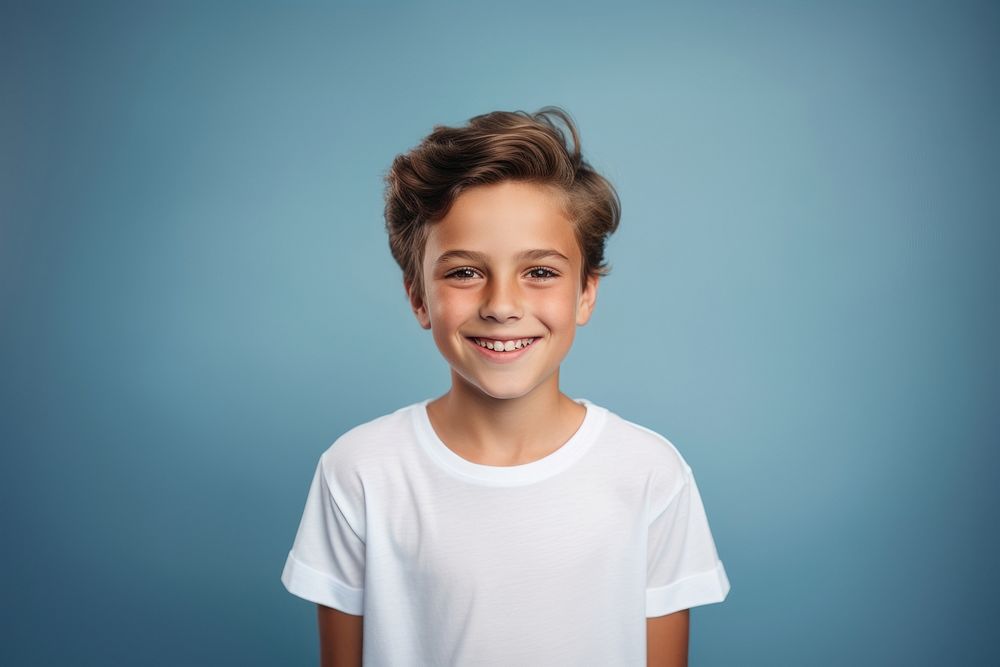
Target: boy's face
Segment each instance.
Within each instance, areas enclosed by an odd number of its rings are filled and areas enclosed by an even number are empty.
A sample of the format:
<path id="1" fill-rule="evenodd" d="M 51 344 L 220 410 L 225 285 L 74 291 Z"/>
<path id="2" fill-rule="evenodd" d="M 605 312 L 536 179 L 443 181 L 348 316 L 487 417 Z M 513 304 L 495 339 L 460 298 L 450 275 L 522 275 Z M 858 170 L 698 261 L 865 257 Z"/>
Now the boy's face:
<path id="1" fill-rule="evenodd" d="M 572 226 L 557 194 L 545 187 L 529 183 L 505 182 L 496 185 L 478 186 L 459 195 L 446 217 L 430 226 L 423 261 L 424 296 L 415 293 L 406 285 L 415 314 L 422 327 L 431 329 L 436 345 L 452 368 L 453 384 L 461 383 L 496 399 L 520 398 L 536 390 L 558 392 L 558 370 L 573 341 L 576 327 L 588 322 L 596 299 L 598 277 L 594 276 L 581 285 L 582 256 Z"/>

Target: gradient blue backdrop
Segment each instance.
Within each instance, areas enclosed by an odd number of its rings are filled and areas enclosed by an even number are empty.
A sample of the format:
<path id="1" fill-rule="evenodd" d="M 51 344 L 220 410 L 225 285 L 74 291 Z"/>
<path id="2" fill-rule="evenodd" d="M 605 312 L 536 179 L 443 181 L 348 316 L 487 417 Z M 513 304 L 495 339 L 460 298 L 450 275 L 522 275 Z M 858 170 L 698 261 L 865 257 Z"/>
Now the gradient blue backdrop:
<path id="1" fill-rule="evenodd" d="M 581 126 L 585 154 L 618 185 L 625 212 L 595 313 L 563 368 L 564 388 L 667 435 L 694 468 L 732 588 L 728 601 L 692 611 L 692 665 L 996 664 L 997 607 L 998 331 L 1000 14 L 995 3 L 536 3 L 499 3 L 3 3 L 0 13 L 0 365 L 3 543 L 0 661 L 6 665 L 306 665 L 317 659 L 314 607 L 284 591 L 279 579 L 318 455 L 348 427 L 447 389 L 448 369 L 408 311 L 381 225 L 381 177 L 394 155 L 412 146 L 437 123 L 457 123 L 484 111 L 563 105 Z"/>

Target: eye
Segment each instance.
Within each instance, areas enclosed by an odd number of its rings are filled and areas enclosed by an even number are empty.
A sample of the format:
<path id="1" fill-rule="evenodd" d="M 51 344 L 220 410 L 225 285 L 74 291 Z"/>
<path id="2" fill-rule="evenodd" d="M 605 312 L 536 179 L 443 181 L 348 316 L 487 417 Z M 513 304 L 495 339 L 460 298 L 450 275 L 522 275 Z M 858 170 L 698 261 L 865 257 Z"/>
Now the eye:
<path id="1" fill-rule="evenodd" d="M 528 270 L 528 275 L 532 278 L 544 280 L 558 277 L 558 273 L 551 269 L 546 267 L 535 267 Z"/>
<path id="2" fill-rule="evenodd" d="M 475 278 L 478 273 L 476 270 L 470 267 L 460 267 L 448 272 L 445 276 L 447 278 L 454 278 L 458 280 L 469 280 Z"/>

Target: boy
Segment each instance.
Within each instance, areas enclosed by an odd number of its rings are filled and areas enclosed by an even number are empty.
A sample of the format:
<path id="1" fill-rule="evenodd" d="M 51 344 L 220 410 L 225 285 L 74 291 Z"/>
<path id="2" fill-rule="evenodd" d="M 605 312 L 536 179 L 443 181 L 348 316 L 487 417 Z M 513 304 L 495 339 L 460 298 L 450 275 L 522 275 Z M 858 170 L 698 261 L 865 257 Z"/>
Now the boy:
<path id="1" fill-rule="evenodd" d="M 475 117 L 464 128 L 437 127 L 417 148 L 396 158 L 386 179 L 386 228 L 413 312 L 451 367 L 451 388 L 442 397 L 415 403 L 344 433 L 320 458 L 300 525 L 281 578 L 289 592 L 318 604 L 323 665 L 390 665 L 686 665 L 689 607 L 725 600 L 729 587 L 690 467 L 668 440 L 584 399 L 573 400 L 559 390 L 559 366 L 571 347 L 576 327 L 587 323 L 595 305 L 599 278 L 607 274 L 603 245 L 620 221 L 620 206 L 614 188 L 582 159 L 576 127 L 563 111 L 549 107 L 535 114 L 498 112 Z"/>

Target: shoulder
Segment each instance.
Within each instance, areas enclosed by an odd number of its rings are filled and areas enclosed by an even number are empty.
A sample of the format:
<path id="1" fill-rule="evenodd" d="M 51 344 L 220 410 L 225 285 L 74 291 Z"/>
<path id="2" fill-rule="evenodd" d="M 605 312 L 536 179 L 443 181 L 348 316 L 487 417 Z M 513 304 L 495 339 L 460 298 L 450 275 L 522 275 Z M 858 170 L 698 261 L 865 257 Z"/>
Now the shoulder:
<path id="1" fill-rule="evenodd" d="M 690 473 L 690 467 L 677 447 L 666 437 L 657 431 L 628 420 L 607 409 L 607 414 L 603 437 L 613 440 L 615 448 L 619 453 L 643 458 L 645 464 L 679 473 Z"/>
<path id="2" fill-rule="evenodd" d="M 673 442 L 659 432 L 626 419 L 608 409 L 602 437 L 608 441 L 609 448 L 618 463 L 633 466 L 643 472 L 651 509 L 655 511 L 659 507 L 665 506 L 693 476 L 691 468 L 678 448 Z"/>
<path id="3" fill-rule="evenodd" d="M 353 486 L 352 481 L 359 480 L 364 470 L 378 467 L 390 459 L 398 456 L 400 447 L 413 437 L 413 412 L 421 403 L 414 403 L 351 428 L 336 439 L 320 456 L 320 466 L 332 486 Z"/>

